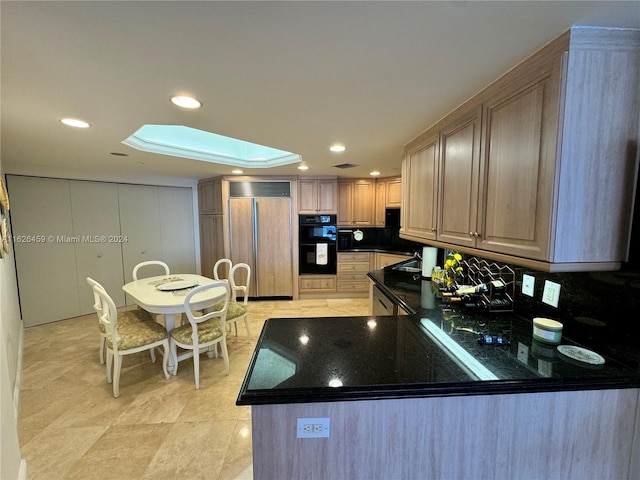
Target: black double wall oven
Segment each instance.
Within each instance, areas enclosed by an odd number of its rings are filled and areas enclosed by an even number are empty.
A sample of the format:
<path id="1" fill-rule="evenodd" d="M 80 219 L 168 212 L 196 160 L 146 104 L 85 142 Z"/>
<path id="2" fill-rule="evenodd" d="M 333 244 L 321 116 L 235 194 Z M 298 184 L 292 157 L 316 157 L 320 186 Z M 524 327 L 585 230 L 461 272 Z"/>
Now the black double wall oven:
<path id="1" fill-rule="evenodd" d="M 336 248 L 337 216 L 335 215 L 299 215 L 299 274 L 303 275 L 336 274 L 337 258 Z"/>

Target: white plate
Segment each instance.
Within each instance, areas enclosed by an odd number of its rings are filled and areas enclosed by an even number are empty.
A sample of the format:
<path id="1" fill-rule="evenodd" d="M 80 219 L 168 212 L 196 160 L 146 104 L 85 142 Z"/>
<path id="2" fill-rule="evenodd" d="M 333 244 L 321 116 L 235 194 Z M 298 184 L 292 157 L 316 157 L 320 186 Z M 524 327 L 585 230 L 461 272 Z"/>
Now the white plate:
<path id="1" fill-rule="evenodd" d="M 568 357 L 575 360 L 593 365 L 601 365 L 605 363 L 605 359 L 600 355 L 594 352 L 581 347 L 574 346 L 568 345 L 560 345 L 556 348 L 559 352 Z"/>
<path id="2" fill-rule="evenodd" d="M 197 285 L 197 281 L 186 281 L 176 281 L 164 283 L 156 286 L 157 289 L 164 291 L 169 291 L 180 290 L 193 287 Z"/>

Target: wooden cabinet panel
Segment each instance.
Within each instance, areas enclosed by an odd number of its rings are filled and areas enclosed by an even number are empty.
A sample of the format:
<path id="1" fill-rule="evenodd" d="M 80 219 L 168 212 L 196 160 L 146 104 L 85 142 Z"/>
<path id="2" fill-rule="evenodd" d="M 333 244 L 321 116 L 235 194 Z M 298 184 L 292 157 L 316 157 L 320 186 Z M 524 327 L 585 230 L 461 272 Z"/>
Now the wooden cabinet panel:
<path id="1" fill-rule="evenodd" d="M 525 86 L 489 100 L 485 104 L 486 149 L 483 164 L 483 180 L 480 184 L 477 246 L 483 249 L 543 260 L 549 258 L 549 249 L 554 181 L 555 151 L 557 133 L 557 105 L 560 64 L 554 69 L 548 69 L 540 78 Z"/>
<path id="2" fill-rule="evenodd" d="M 233 198 L 229 199 L 230 211 L 230 241 L 231 259 L 234 264 L 241 262 L 249 264 L 252 270 L 252 278 L 250 296 L 293 296 L 292 252 L 291 245 L 291 198 L 260 198 Z"/>
<path id="3" fill-rule="evenodd" d="M 437 200 L 438 192 L 438 135 L 436 134 L 428 138 L 422 143 L 408 151 L 403 162 L 403 181 L 405 185 L 403 191 L 401 233 L 407 237 L 416 240 L 436 239 Z"/>
<path id="4" fill-rule="evenodd" d="M 440 147 L 441 157 L 440 161 L 439 214 L 437 232 L 437 239 L 459 245 L 474 246 L 477 228 L 476 219 L 478 208 L 478 191 L 480 148 L 480 123 L 481 117 L 479 109 L 475 109 L 443 129 L 440 136 Z"/>
<path id="5" fill-rule="evenodd" d="M 397 208 L 401 207 L 402 199 L 401 177 L 393 177 L 395 178 L 376 179 L 375 198 L 375 227 L 385 227 L 385 218 L 386 208 Z"/>
<path id="6" fill-rule="evenodd" d="M 199 182 L 198 187 L 198 198 L 199 214 L 222 214 L 223 207 L 222 200 L 221 178 L 213 178 L 215 179 L 210 179 Z"/>
<path id="7" fill-rule="evenodd" d="M 257 241 L 256 264 L 257 268 L 256 277 L 259 296 L 293 296 L 293 285 L 291 236 L 291 202 L 289 198 L 258 198 L 256 202 L 257 206 L 257 224 L 259 230 L 256 235 Z"/>
<path id="8" fill-rule="evenodd" d="M 375 269 L 381 269 L 387 266 L 395 264 L 413 258 L 412 256 L 404 255 L 383 253 L 377 252 L 375 255 Z"/>
<path id="9" fill-rule="evenodd" d="M 200 231 L 201 263 L 201 269 L 202 275 L 213 278 L 213 267 L 217 260 L 224 257 L 224 246 L 223 215 L 199 215 Z"/>
<path id="10" fill-rule="evenodd" d="M 308 214 L 335 214 L 337 210 L 337 178 L 331 179 L 298 179 L 298 193 L 299 213 Z"/>
<path id="11" fill-rule="evenodd" d="M 310 294 L 314 293 L 321 294 L 336 293 L 336 275 L 320 275 L 316 276 L 310 275 L 299 276 L 299 294 Z"/>
<path id="12" fill-rule="evenodd" d="M 386 183 L 386 201 L 385 208 L 397 208 L 401 207 L 402 201 L 402 185 L 401 178 L 397 178 L 392 180 L 388 180 Z"/>
<path id="13" fill-rule="evenodd" d="M 346 181 L 338 181 L 338 206 L 337 219 L 338 225 L 349 226 L 373 226 L 375 222 L 374 216 L 375 200 L 375 182 L 370 180 L 364 180 Z"/>

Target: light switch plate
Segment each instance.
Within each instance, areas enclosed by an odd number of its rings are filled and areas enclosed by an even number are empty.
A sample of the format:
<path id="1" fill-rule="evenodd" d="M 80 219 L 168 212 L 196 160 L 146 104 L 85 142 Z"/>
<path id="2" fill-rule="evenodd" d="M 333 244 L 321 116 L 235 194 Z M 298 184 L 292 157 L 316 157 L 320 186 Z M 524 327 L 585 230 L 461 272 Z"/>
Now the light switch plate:
<path id="1" fill-rule="evenodd" d="M 535 277 L 531 276 L 532 275 L 523 274 L 522 285 L 522 293 L 525 295 L 532 297 L 534 296 Z"/>
<path id="2" fill-rule="evenodd" d="M 559 299 L 561 285 L 546 279 L 542 298 L 542 302 L 557 308 Z"/>

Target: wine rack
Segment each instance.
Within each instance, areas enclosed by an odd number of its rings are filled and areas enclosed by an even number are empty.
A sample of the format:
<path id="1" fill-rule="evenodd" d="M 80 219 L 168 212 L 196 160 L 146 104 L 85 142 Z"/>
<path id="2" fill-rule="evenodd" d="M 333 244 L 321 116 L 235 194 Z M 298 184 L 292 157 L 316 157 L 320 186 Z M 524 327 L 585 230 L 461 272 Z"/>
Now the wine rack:
<path id="1" fill-rule="evenodd" d="M 495 312 L 506 312 L 513 311 L 515 294 L 515 271 L 507 265 L 503 265 L 474 257 L 469 257 L 461 262 L 463 269 L 463 284 L 473 286 L 488 284 L 489 288 L 487 292 L 479 293 L 488 306 L 488 311 Z M 504 284 L 504 289 L 496 290 L 492 282 L 499 280 Z"/>

